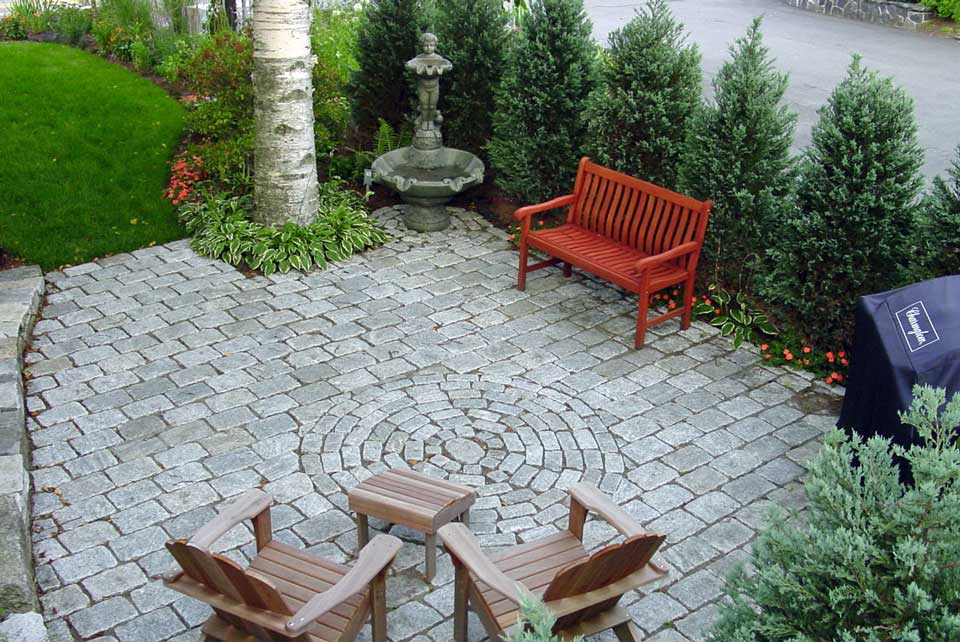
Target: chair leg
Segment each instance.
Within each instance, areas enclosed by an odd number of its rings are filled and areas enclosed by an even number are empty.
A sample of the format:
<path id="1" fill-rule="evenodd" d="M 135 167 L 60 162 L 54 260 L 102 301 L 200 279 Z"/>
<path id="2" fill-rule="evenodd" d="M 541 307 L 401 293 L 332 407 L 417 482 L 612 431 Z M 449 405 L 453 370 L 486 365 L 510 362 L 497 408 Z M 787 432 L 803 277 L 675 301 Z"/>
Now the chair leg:
<path id="1" fill-rule="evenodd" d="M 430 533 L 425 535 L 425 577 L 428 583 L 432 581 L 436 573 L 436 534 Z"/>
<path id="2" fill-rule="evenodd" d="M 469 574 L 465 566 L 453 558 L 455 568 L 454 623 L 454 629 L 453 634 L 454 642 L 466 642 L 468 633 L 468 616 L 467 612 L 468 604 Z"/>
<path id="3" fill-rule="evenodd" d="M 695 279 L 692 275 L 684 284 L 683 292 L 683 296 L 685 300 L 684 309 L 681 324 L 681 328 L 685 330 L 689 328 L 691 324 L 693 303 L 692 302 L 693 293 L 695 282 L 694 284 Z"/>
<path id="4" fill-rule="evenodd" d="M 525 290 L 526 276 L 527 269 L 528 249 L 526 239 L 522 239 L 520 244 L 519 255 L 518 284 L 518 290 L 523 291 Z"/>
<path id="5" fill-rule="evenodd" d="M 387 570 L 385 569 L 375 577 L 371 583 L 370 591 L 371 603 L 371 624 L 372 642 L 387 642 L 386 615 L 386 599 L 385 594 L 386 576 Z"/>
<path id="6" fill-rule="evenodd" d="M 641 642 L 642 638 L 642 634 L 632 621 L 628 621 L 617 626 L 613 629 L 618 638 L 619 642 Z"/>

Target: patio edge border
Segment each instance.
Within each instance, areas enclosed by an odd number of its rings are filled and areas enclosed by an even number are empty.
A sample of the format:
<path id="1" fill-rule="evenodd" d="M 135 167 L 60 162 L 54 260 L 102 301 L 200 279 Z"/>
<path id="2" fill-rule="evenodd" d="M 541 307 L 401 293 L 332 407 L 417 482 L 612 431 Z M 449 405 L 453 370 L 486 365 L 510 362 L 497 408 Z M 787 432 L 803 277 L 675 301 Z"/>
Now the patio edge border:
<path id="1" fill-rule="evenodd" d="M 0 272 L 0 540 L 12 543 L 0 549 L 0 610 L 10 613 L 39 610 L 33 567 L 31 537 L 29 454 L 25 428 L 26 412 L 23 378 L 23 352 L 26 347 L 38 314 L 45 287 L 42 271 L 36 266 L 26 266 Z"/>
<path id="2" fill-rule="evenodd" d="M 888 0 L 780 0 L 785 4 L 802 10 L 887 26 L 916 30 L 922 24 L 936 17 L 936 11 L 918 4 Z"/>

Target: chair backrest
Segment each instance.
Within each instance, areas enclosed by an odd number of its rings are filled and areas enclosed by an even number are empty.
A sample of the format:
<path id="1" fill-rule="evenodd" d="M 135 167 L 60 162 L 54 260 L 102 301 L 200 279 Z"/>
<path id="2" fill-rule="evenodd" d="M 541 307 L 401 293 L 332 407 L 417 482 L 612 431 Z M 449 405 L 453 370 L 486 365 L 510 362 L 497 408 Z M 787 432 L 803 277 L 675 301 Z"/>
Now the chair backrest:
<path id="1" fill-rule="evenodd" d="M 167 543 L 167 548 L 189 578 L 241 607 L 270 611 L 283 617 L 291 616 L 294 612 L 280 593 L 269 581 L 243 568 L 230 559 L 218 553 L 212 553 L 185 540 L 179 539 Z M 211 604 L 218 616 L 233 626 L 263 642 L 309 642 L 306 633 L 296 637 L 290 637 L 271 630 L 245 619 L 240 615 L 228 612 Z"/>
<path id="2" fill-rule="evenodd" d="M 641 251 L 648 255 L 655 255 L 694 240 L 702 245 L 709 213 L 709 204 L 601 166 L 583 158 L 580 163 L 575 186 L 577 201 L 568 214 L 569 222 Z"/>
<path id="3" fill-rule="evenodd" d="M 544 602 L 573 597 L 611 585 L 642 569 L 650 560 L 665 538 L 663 534 L 642 534 L 627 539 L 621 544 L 609 546 L 595 553 L 587 559 L 571 564 L 559 572 L 553 579 L 543 595 Z M 600 603 L 586 605 L 583 609 L 558 618 L 554 628 L 554 632 L 569 628 L 583 620 L 588 619 L 615 606 L 622 595 L 622 592 Z"/>

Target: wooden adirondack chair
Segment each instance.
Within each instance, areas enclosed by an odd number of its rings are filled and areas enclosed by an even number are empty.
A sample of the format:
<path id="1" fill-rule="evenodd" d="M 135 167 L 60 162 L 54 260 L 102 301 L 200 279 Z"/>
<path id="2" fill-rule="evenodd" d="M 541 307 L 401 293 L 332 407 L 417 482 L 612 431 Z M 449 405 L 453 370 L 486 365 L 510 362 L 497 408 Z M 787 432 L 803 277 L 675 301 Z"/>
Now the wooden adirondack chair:
<path id="1" fill-rule="evenodd" d="M 183 569 L 169 574 L 164 581 L 167 587 L 211 605 L 215 613 L 203 625 L 201 642 L 353 642 L 370 614 L 373 642 L 386 642 L 386 617 L 385 584 L 386 573 L 401 545 L 400 539 L 387 535 L 379 535 L 363 548 L 355 565 L 349 567 L 313 556 L 273 540 L 270 515 L 271 496 L 259 490 L 250 490 L 229 506 L 188 540 L 180 539 L 167 542 L 167 548 Z M 258 554 L 246 569 L 221 554 L 209 552 L 209 546 L 229 530 L 246 519 L 252 519 Z"/>
<path id="2" fill-rule="evenodd" d="M 455 564 L 454 638 L 456 642 L 467 642 L 467 602 L 472 605 L 492 642 L 501 642 L 509 629 L 517 623 L 521 592 L 530 592 L 541 597 L 557 618 L 553 632 L 566 641 L 578 635 L 588 636 L 612 628 L 621 642 L 640 642 L 640 633 L 626 610 L 616 604 L 624 593 L 665 577 L 667 570 L 652 562 L 651 558 L 666 537 L 662 534 L 646 533 L 639 523 L 593 485 L 583 483 L 570 487 L 571 506 L 568 530 L 542 540 L 519 545 L 497 555 L 487 556 L 482 552 L 476 539 L 464 524 L 452 523 L 440 528 L 439 534 Z M 608 546 L 590 555 L 582 545 L 583 529 L 588 511 L 597 513 L 627 538 L 620 544 Z"/>

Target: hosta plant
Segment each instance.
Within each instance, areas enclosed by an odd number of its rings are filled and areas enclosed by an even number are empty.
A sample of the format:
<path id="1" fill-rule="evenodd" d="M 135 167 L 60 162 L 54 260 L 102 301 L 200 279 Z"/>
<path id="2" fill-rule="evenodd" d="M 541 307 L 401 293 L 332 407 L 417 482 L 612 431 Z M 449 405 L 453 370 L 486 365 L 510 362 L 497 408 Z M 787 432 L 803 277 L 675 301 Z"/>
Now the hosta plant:
<path id="1" fill-rule="evenodd" d="M 721 336 L 732 336 L 735 349 L 740 347 L 743 342 L 758 343 L 765 337 L 776 337 L 778 330 L 765 313 L 754 307 L 741 291 L 734 296 L 722 288 L 711 285 L 707 296 L 700 302 L 695 305 L 694 312 L 695 316 L 705 316 L 711 325 L 720 328 Z"/>

